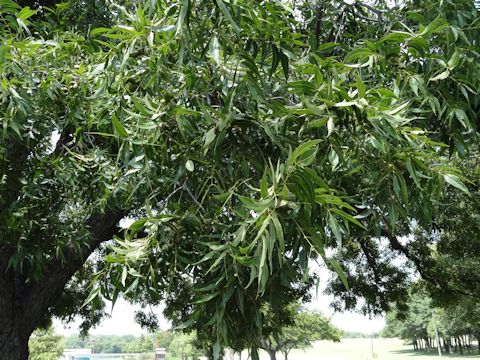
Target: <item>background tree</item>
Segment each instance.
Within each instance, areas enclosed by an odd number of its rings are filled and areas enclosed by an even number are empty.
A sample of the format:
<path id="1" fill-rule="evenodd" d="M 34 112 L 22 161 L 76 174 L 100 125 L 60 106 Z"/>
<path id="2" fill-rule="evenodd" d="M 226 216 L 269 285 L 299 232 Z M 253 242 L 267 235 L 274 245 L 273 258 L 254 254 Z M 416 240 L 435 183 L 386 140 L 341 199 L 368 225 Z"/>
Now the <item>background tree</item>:
<path id="1" fill-rule="evenodd" d="M 432 306 L 431 299 L 424 293 L 412 293 L 408 301 L 408 313 L 396 312 L 394 311 L 387 314 L 386 319 L 386 326 L 383 332 L 383 336 L 394 337 L 399 337 L 403 339 L 411 341 L 415 350 L 429 350 L 433 346 L 429 332 L 429 325 L 432 319 Z"/>
<path id="2" fill-rule="evenodd" d="M 339 342 L 341 338 L 341 331 L 331 325 L 330 320 L 317 312 L 307 311 L 303 310 L 297 305 L 291 305 L 290 308 L 294 312 L 292 324 L 283 327 L 278 330 L 278 333 L 265 337 L 261 341 L 261 348 L 267 352 L 272 360 L 276 359 L 276 353 L 281 352 L 286 360 L 291 350 L 296 349 L 305 349 L 312 346 L 314 341 L 327 340 Z"/>
<path id="3" fill-rule="evenodd" d="M 62 354 L 64 350 L 65 346 L 64 340 L 62 336 L 56 335 L 52 327 L 47 328 L 49 329 L 41 330 L 36 330 L 32 336 L 29 341 L 29 348 L 30 352 L 29 359 L 32 360 L 58 360 Z"/>
<path id="4" fill-rule="evenodd" d="M 136 341 L 132 342 L 129 343 L 125 345 L 124 352 L 129 353 L 137 353 L 152 352 L 154 351 L 153 342 L 150 336 L 141 335 Z"/>
<path id="5" fill-rule="evenodd" d="M 195 360 L 202 355 L 201 351 L 197 348 L 195 344 L 196 338 L 196 334 L 192 333 L 188 334 L 184 333 L 183 334 L 179 333 L 175 337 L 171 343 L 170 343 L 168 356 L 173 359 L 180 360 Z"/>
<path id="6" fill-rule="evenodd" d="M 430 350 L 437 347 L 435 327 L 436 326 L 440 340 L 440 345 L 445 353 L 456 352 L 463 353 L 466 351 L 470 352 L 473 350 L 472 339 L 479 339 L 479 332 L 480 322 L 478 305 L 475 300 L 466 298 L 461 302 L 456 302 L 436 308 L 432 305 L 436 302 L 429 298 L 428 294 L 424 290 L 420 292 L 414 292 L 410 297 L 408 303 L 408 311 L 404 312 L 400 312 L 395 310 L 387 313 L 386 320 L 386 327 L 382 332 L 382 336 L 393 337 L 399 337 L 411 341 L 415 350 Z"/>
<path id="7" fill-rule="evenodd" d="M 154 336 L 154 347 L 157 348 L 165 348 L 168 352 L 171 343 L 175 337 L 176 335 L 173 331 L 169 330 L 165 330 L 167 331 L 158 331 Z"/>

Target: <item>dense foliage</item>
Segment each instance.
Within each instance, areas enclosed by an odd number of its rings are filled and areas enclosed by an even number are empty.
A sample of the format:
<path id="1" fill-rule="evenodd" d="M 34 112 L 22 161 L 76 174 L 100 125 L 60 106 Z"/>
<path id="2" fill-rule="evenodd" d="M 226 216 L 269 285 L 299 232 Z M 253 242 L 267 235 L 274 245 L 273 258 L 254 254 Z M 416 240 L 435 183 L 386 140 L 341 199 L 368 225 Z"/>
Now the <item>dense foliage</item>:
<path id="1" fill-rule="evenodd" d="M 451 160 L 469 156 L 477 144 L 480 77 L 478 13 L 472 1 L 411 0 L 392 7 L 388 1 L 321 1 L 311 2 L 250 0 L 72 1 L 40 7 L 41 2 L 23 0 L 20 5 L 4 0 L 0 4 L 0 118 L 3 125 L 0 146 L 0 289 L 0 350 L 24 360 L 28 335 L 54 315 L 68 321 L 74 313 L 83 314 L 85 331 L 103 317 L 101 296 L 114 300 L 120 295 L 143 304 L 166 301 L 166 314 L 178 328 L 195 329 L 216 358 L 227 344 L 236 350 L 251 346 L 254 359 L 261 337 L 279 334 L 279 327 L 265 327 L 266 309 L 279 319 L 292 301 L 307 299 L 313 280 L 309 275 L 308 262 L 319 261 L 336 273 L 329 291 L 336 295 L 337 308 L 355 307 L 363 296 L 366 311 L 379 312 L 388 308 L 393 299 L 400 306 L 407 293 L 408 272 L 391 261 L 401 252 L 435 288 L 457 292 L 465 290 L 434 274 L 431 255 L 421 256 L 398 239 L 411 233 L 414 222 L 428 231 L 447 188 L 454 194 L 469 191 L 464 177 Z M 137 316 L 144 324 L 155 325 L 155 319 L 147 313 Z"/>

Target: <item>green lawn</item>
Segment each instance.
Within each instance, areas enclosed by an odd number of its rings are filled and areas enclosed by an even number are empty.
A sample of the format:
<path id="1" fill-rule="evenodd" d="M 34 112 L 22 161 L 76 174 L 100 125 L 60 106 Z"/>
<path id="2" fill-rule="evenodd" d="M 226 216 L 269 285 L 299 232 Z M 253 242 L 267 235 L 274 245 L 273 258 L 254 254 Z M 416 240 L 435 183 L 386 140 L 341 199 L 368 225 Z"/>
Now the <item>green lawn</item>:
<path id="1" fill-rule="evenodd" d="M 341 343 L 321 342 L 317 342 L 313 348 L 305 351 L 293 351 L 289 356 L 289 360 L 371 360 L 375 359 L 382 360 L 430 360 L 439 359 L 438 354 L 429 354 L 414 352 L 411 345 L 404 345 L 403 341 L 396 339 L 373 339 L 373 350 L 374 356 L 372 357 L 371 339 L 344 339 Z M 448 355 L 443 354 L 442 358 L 457 358 L 480 359 L 478 354 L 460 357 L 462 356 Z M 277 355 L 278 360 L 283 360 L 283 355 Z M 262 356 L 262 360 L 269 358 Z"/>

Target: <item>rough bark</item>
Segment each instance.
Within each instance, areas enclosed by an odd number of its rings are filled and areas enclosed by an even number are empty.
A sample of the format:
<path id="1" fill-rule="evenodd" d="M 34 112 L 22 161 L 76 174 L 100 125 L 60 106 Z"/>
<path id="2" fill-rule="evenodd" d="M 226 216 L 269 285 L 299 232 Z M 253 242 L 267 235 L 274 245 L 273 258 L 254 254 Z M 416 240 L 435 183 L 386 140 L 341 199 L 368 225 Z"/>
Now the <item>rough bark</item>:
<path id="1" fill-rule="evenodd" d="M 14 325 L 5 324 L 8 326 L 8 333 L 4 332 L 3 329 L 0 332 L 0 360 L 28 360 L 29 356 L 28 341 L 30 335 L 29 333 L 27 337 L 27 333 L 23 329 L 18 327 Z M 16 320 L 10 319 L 14 322 Z M 4 324 L 0 324 L 2 327 Z"/>
<path id="2" fill-rule="evenodd" d="M 14 359 L 19 360 L 28 360 L 28 340 L 30 335 L 33 330 L 28 318 L 25 317 L 25 312 L 15 294 L 15 273 L 11 270 L 0 272 L 0 288 L 2 292 L 0 294 L 0 360 Z"/>
<path id="3" fill-rule="evenodd" d="M 67 247 L 64 252 L 66 261 L 57 258 L 53 258 L 40 280 L 34 282 L 25 278 L 21 272 L 8 265 L 8 259 L 13 253 L 13 249 L 5 243 L 0 245 L 0 360 L 28 360 L 28 340 L 31 334 L 40 324 L 52 303 L 63 291 L 67 283 L 83 265 L 90 254 L 103 242 L 111 239 L 118 231 L 117 225 L 121 218 L 125 216 L 125 212 L 121 210 L 110 210 L 105 213 L 92 216 L 83 226 L 87 225 L 90 229 L 91 235 L 91 240 L 88 246 L 79 251 L 76 247 Z"/>

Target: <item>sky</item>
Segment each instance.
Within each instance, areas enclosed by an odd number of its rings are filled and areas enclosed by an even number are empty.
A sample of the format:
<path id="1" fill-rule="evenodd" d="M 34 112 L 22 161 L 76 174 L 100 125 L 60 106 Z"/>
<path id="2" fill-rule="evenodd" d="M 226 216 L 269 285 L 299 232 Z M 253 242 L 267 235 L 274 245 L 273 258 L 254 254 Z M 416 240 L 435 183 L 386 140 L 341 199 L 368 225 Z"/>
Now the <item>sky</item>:
<path id="1" fill-rule="evenodd" d="M 339 313 L 333 313 L 333 310 L 328 306 L 333 298 L 323 295 L 319 295 L 318 298 L 314 298 L 307 308 L 314 310 L 319 310 L 324 314 L 331 317 L 331 320 L 334 325 L 343 330 L 366 333 L 377 332 L 381 330 L 385 323 L 383 317 L 370 319 L 360 314 L 351 312 Z M 130 304 L 123 299 L 119 299 L 114 307 L 110 318 L 106 319 L 96 328 L 89 332 L 93 335 L 124 335 L 131 334 L 136 336 L 147 333 L 134 321 L 134 312 L 140 308 Z M 56 332 L 66 336 L 78 333 L 80 321 L 77 320 L 66 327 L 57 321 L 54 321 Z M 159 316 L 161 329 L 166 331 L 170 327 L 169 323 L 161 316 L 162 308 L 153 308 L 154 312 Z"/>

